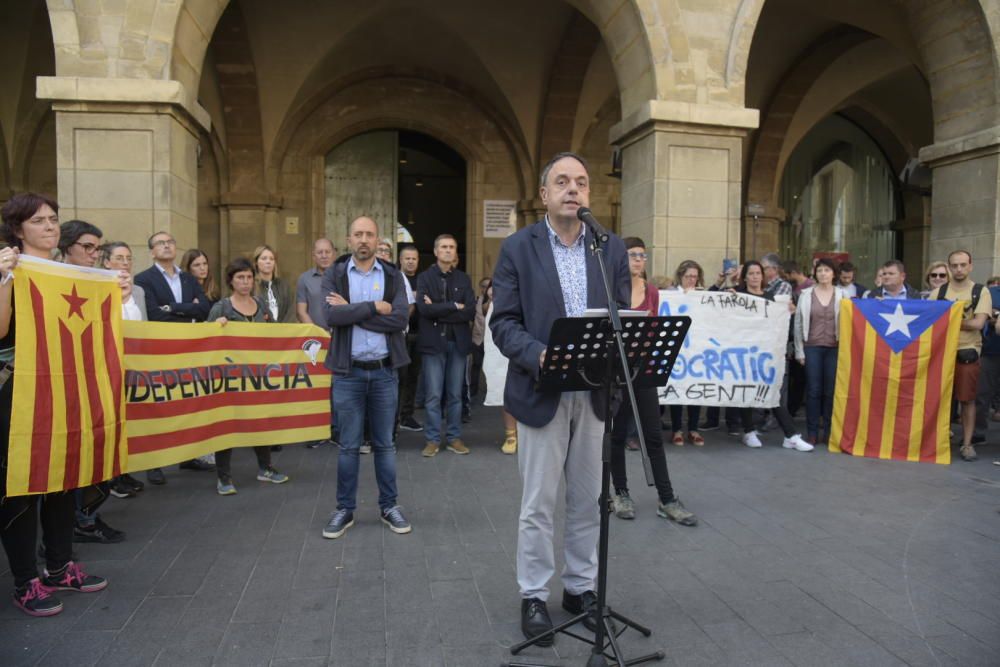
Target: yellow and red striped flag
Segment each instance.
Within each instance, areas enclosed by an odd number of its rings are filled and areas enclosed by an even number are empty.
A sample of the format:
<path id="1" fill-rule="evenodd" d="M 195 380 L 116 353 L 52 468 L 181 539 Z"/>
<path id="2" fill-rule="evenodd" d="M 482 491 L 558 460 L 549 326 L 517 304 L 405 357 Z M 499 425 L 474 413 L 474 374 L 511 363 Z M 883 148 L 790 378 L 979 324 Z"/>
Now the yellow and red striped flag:
<path id="1" fill-rule="evenodd" d="M 962 305 L 944 301 L 857 299 L 841 302 L 837 375 L 829 451 L 886 459 L 950 464 L 949 420 L 958 335 L 962 316 Z"/>
<path id="2" fill-rule="evenodd" d="M 231 447 L 286 444 L 326 439 L 330 436 L 331 373 L 323 366 L 330 334 L 313 325 L 228 322 L 226 326 L 214 323 L 198 324 L 139 322 L 124 322 L 125 382 L 128 447 L 127 472 L 165 466 Z"/>
<path id="3" fill-rule="evenodd" d="M 124 406 L 121 337 L 121 292 L 115 272 L 81 268 L 22 255 L 15 273 L 14 290 L 17 341 L 15 353 L 14 389 L 9 444 L 8 493 L 12 495 L 37 494 L 81 487 L 103 481 L 121 473 L 125 458 L 123 427 Z"/>

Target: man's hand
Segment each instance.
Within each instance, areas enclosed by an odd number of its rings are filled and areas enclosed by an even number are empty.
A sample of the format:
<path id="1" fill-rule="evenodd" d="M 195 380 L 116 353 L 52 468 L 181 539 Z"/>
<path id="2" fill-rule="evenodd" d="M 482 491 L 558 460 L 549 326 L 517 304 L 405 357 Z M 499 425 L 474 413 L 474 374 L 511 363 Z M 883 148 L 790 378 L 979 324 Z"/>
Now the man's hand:
<path id="1" fill-rule="evenodd" d="M 544 362 L 547 349 L 548 348 L 544 348 L 541 353 L 539 359 L 539 366 L 542 367 L 544 366 Z"/>
<path id="2" fill-rule="evenodd" d="M 348 303 L 342 296 L 335 292 L 331 292 L 326 298 L 326 302 L 330 305 L 334 306 L 345 305 Z"/>
<path id="3" fill-rule="evenodd" d="M 464 303 L 455 302 L 455 305 L 458 310 L 460 310 L 464 309 L 465 306 Z"/>
<path id="4" fill-rule="evenodd" d="M 384 301 L 375 301 L 374 303 L 377 313 L 381 315 L 388 315 L 392 313 L 392 304 L 388 302 Z"/>
<path id="5" fill-rule="evenodd" d="M 224 327 L 228 322 L 228 319 L 225 317 L 221 317 L 216 320 L 217 323 Z"/>
<path id="6" fill-rule="evenodd" d="M 424 303 L 429 305 L 433 303 L 429 296 L 425 294 L 423 298 L 424 302 Z"/>

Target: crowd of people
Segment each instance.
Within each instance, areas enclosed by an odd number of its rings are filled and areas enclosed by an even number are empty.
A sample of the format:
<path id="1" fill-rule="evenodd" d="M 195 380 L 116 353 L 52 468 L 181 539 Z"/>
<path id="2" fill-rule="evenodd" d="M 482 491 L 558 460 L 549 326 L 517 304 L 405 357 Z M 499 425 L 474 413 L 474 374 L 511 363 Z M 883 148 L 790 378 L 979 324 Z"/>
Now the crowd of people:
<path id="1" fill-rule="evenodd" d="M 147 244 L 153 266 L 132 276 L 133 255 L 128 243 L 104 239 L 101 228 L 83 220 L 59 221 L 57 201 L 31 193 L 16 195 L 2 207 L 4 247 L 0 251 L 0 532 L 14 578 L 16 604 L 29 615 L 46 616 L 61 612 L 57 591 L 92 592 L 108 585 L 72 560 L 72 542 L 115 543 L 126 536 L 105 522 L 98 511 L 111 495 L 125 499 L 169 480 L 163 469 L 145 471 L 146 483 L 129 474 L 70 492 L 24 497 L 6 496 L 6 462 L 13 388 L 15 333 L 12 272 L 21 254 L 118 272 L 124 320 L 194 322 L 314 323 L 332 334 L 325 364 L 332 372 L 330 436 L 307 447 L 338 447 L 337 506 L 321 534 L 340 539 L 355 522 L 360 455 L 373 455 L 381 521 L 397 534 L 413 529 L 398 500 L 395 445 L 399 429 L 423 433 L 423 457 L 471 453 L 462 435 L 476 396 L 484 393 L 484 405 L 502 406 L 502 453 L 516 455 L 523 482 L 517 561 L 525 636 L 548 632 L 547 583 L 554 573 L 552 521 L 560 478 L 565 477 L 567 510 L 563 607 L 574 612 L 593 608 L 597 514 L 591 504 L 600 487 L 597 449 L 604 420 L 593 394 L 543 394 L 534 389 L 553 319 L 606 304 L 588 250 L 592 233 L 576 219 L 575 211 L 586 205 L 589 185 L 586 163 L 574 154 L 559 154 L 543 170 L 540 186 L 547 217 L 506 240 L 493 276 L 474 284 L 459 267 L 457 239 L 446 233 L 434 240 L 434 263 L 421 270 L 419 250 L 411 243 L 398 246 L 380 235 L 378 222 L 364 215 L 351 222 L 344 254 L 326 237 L 312 244 L 312 266 L 294 280 L 279 271 L 277 252 L 266 244 L 224 266 L 218 283 L 206 253 L 190 248 L 179 260 L 176 240 L 168 232 L 153 233 Z M 634 519 L 637 507 L 629 490 L 625 461 L 642 431 L 657 492 L 657 516 L 691 527 L 699 520 L 677 497 L 668 470 L 664 444 L 704 446 L 703 433 L 724 425 L 748 447 L 760 448 L 765 431 L 780 428 L 783 448 L 808 453 L 829 434 L 836 375 L 840 308 L 844 298 L 943 299 L 965 302 L 954 386 L 962 459 L 974 460 L 1000 387 L 1000 328 L 993 304 L 1000 277 L 987 288 L 972 281 L 972 253 L 959 249 L 926 268 L 920 289 L 909 285 L 904 264 L 892 259 L 882 264 L 869 289 L 858 282 L 855 265 L 819 257 L 807 276 L 799 265 L 771 253 L 722 270 L 710 286 L 698 261 L 681 261 L 673 277 L 647 277 L 647 250 L 642 239 L 610 237 L 608 257 L 619 304 L 657 315 L 660 290 L 729 290 L 787 304 L 793 313 L 780 406 L 769 410 L 672 405 L 660 407 L 655 389 L 636 389 L 638 424 L 631 419 L 631 406 L 623 405 L 615 418 L 612 440 L 613 511 L 620 519 Z M 237 493 L 231 470 L 231 449 L 180 463 L 181 470 L 215 471 L 216 491 L 225 497 Z M 274 485 L 290 481 L 272 463 L 273 446 L 254 446 L 258 481 Z M 796 428 L 795 414 L 805 406 L 805 433 Z M 42 576 L 37 573 L 36 550 L 46 561 Z"/>

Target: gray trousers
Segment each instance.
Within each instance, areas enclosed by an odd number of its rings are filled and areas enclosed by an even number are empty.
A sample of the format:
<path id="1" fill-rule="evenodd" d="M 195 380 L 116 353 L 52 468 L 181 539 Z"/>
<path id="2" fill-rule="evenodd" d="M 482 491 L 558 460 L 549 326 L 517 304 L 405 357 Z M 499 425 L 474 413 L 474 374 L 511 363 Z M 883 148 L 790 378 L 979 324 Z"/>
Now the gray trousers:
<path id="1" fill-rule="evenodd" d="M 517 576 L 521 597 L 548 600 L 548 583 L 555 572 L 554 543 L 554 517 L 560 480 L 565 474 L 566 488 L 566 518 L 564 528 L 564 565 L 562 579 L 564 589 L 573 594 L 595 589 L 599 527 L 599 498 L 601 486 L 601 447 L 604 425 L 594 414 L 589 392 L 568 392 L 562 394 L 557 411 L 551 422 L 538 429 L 518 423 L 518 463 L 523 484 L 517 550 Z"/>

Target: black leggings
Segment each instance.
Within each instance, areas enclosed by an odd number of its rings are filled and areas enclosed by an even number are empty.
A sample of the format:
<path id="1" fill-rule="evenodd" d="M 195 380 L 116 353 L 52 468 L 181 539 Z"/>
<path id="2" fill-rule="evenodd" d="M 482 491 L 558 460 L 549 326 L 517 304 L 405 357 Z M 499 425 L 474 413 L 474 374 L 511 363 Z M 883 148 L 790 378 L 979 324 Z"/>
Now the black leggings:
<path id="1" fill-rule="evenodd" d="M 232 449 L 228 449 L 216 452 L 215 457 L 217 474 L 220 479 L 231 476 L 231 463 Z M 271 465 L 270 446 L 255 446 L 253 448 L 257 458 L 259 469 L 265 469 Z"/>
<path id="2" fill-rule="evenodd" d="M 38 576 L 36 554 L 39 520 L 42 526 L 47 568 L 51 573 L 63 569 L 71 557 L 75 504 L 73 492 L 63 492 L 38 495 L 8 497 L 6 488 L 8 443 L 11 412 L 13 378 L 0 389 L 0 500 L 0 537 L 16 587 L 22 587 L 29 581 Z"/>
<path id="3" fill-rule="evenodd" d="M 657 492 L 661 503 L 668 503 L 675 499 L 668 471 L 662 440 L 658 398 L 656 388 L 635 388 L 636 404 Z M 611 468 L 614 487 L 617 492 L 627 492 L 628 486 L 625 462 L 625 443 L 628 433 L 629 417 L 632 408 L 625 399 L 613 420 L 613 426 L 611 440 Z"/>

